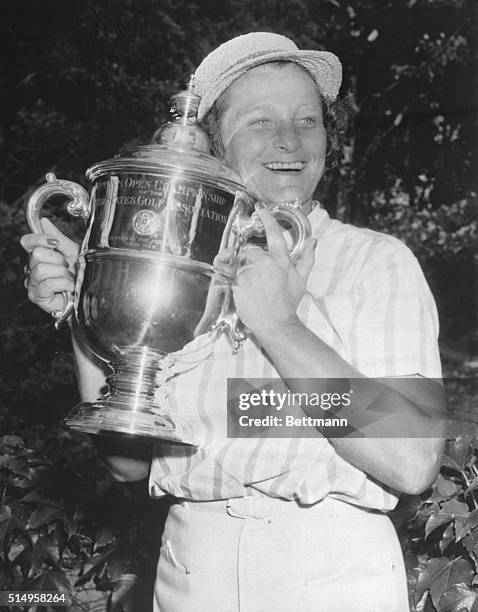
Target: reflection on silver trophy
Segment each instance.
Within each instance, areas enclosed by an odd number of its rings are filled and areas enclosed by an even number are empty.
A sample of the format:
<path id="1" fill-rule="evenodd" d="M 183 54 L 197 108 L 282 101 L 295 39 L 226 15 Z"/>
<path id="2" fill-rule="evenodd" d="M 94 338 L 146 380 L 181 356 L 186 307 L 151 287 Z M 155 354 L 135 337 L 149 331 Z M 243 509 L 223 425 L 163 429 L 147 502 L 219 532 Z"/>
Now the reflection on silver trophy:
<path id="1" fill-rule="evenodd" d="M 174 120 L 162 126 L 155 135 L 153 144 L 142 146 L 111 159 L 96 164 L 87 171 L 87 177 L 93 184 L 91 196 L 79 185 L 47 174 L 47 182 L 33 193 L 27 204 L 27 220 L 33 232 L 42 232 L 40 214 L 42 206 L 51 196 L 62 194 L 69 200 L 68 211 L 89 221 L 81 250 L 74 297 L 65 293 L 65 309 L 54 314 L 59 323 L 73 314 L 77 329 L 90 349 L 112 368 L 107 380 L 109 392 L 94 402 L 78 404 L 64 422 L 69 428 L 91 434 L 144 436 L 182 444 L 200 444 L 195 435 L 194 415 L 187 421 L 175 414 L 168 401 L 168 379 L 203 362 L 210 353 L 217 334 L 226 332 L 230 337 L 233 350 L 238 350 L 245 336 L 233 307 L 231 285 L 234 274 L 229 278 L 215 271 L 213 259 L 221 248 L 232 247 L 232 269 L 238 266 L 241 248 L 254 236 L 263 236 L 263 226 L 254 214 L 254 198 L 246 192 L 235 173 L 209 154 L 208 138 L 195 122 L 199 99 L 190 88 L 173 97 Z M 272 207 L 273 214 L 290 226 L 295 242 L 291 255 L 292 260 L 299 257 L 310 230 L 307 218 L 292 204 L 279 204 Z"/>

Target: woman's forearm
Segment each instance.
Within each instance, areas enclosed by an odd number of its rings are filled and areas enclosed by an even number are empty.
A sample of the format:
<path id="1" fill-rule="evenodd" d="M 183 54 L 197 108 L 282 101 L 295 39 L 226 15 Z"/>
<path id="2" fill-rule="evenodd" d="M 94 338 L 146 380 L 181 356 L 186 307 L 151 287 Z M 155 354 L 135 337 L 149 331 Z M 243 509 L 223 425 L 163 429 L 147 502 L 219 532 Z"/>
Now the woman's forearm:
<path id="1" fill-rule="evenodd" d="M 74 323 L 71 327 L 72 343 L 74 353 L 78 386 L 81 400 L 87 402 L 93 402 L 106 390 L 106 377 L 108 373 L 108 366 L 94 355 L 85 342 L 77 326 Z"/>
<path id="2" fill-rule="evenodd" d="M 279 373 L 293 392 L 310 392 L 313 387 L 316 392 L 326 392 L 327 379 L 342 378 L 355 379 L 358 385 L 347 414 L 342 409 L 339 416 L 352 416 L 350 420 L 364 426 L 362 430 L 366 437 L 357 438 L 347 437 L 329 439 L 339 454 L 350 463 L 387 485 L 407 493 L 417 493 L 427 488 L 436 476 L 444 443 L 444 419 L 430 417 L 420 406 L 428 406 L 430 411 L 439 415 L 443 407 L 443 394 L 440 385 L 426 379 L 387 379 L 378 381 L 367 378 L 350 365 L 299 321 L 295 318 L 287 326 L 271 324 L 255 331 L 256 338 L 269 355 Z M 312 417 L 313 408 L 307 407 L 307 414 Z"/>
<path id="3" fill-rule="evenodd" d="M 141 480 L 148 477 L 152 454 L 151 444 L 133 437 L 105 436 L 95 435 L 90 438 L 115 479 L 119 481 L 130 481 Z M 107 366 L 93 354 L 84 341 L 77 329 L 73 325 L 72 332 L 72 341 L 74 352 L 79 390 L 82 401 L 91 402 L 96 401 L 106 389 Z"/>

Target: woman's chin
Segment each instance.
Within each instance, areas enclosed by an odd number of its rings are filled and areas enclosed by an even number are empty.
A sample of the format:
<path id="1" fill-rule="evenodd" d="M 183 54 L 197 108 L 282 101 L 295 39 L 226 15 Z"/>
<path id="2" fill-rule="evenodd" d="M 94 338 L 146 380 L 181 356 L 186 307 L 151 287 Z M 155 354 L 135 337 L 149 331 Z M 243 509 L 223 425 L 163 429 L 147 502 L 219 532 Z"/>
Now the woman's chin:
<path id="1" fill-rule="evenodd" d="M 313 191 L 312 186 L 309 181 L 303 180 L 300 181 L 282 177 L 281 180 L 277 180 L 273 181 L 269 180 L 255 181 L 244 181 L 246 189 L 253 195 L 260 200 L 268 204 L 283 202 L 305 202 L 311 199 Z"/>
<path id="2" fill-rule="evenodd" d="M 306 195 L 300 190 L 281 190 L 281 191 L 270 193 L 263 193 L 257 197 L 264 202 L 269 204 L 286 203 L 293 203 L 297 202 L 303 203 L 310 200 L 310 195 Z"/>

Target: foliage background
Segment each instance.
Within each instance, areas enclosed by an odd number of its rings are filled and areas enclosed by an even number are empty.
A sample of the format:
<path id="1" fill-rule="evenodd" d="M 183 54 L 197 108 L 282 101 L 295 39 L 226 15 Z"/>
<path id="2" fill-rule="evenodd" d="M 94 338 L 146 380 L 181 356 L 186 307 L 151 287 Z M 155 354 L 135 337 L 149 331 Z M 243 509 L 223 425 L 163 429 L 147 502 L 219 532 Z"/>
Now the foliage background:
<path id="1" fill-rule="evenodd" d="M 477 182 L 478 4 L 475 0 L 214 0 L 42 0 L 4 0 L 1 17 L 0 83 L 2 106 L 0 133 L 0 246 L 1 320 L 0 427 L 1 442 L 0 477 L 0 587 L 55 585 L 74 594 L 76 609 L 149 609 L 135 598 L 150 586 L 166 503 L 148 501 L 143 488 L 119 486 L 112 483 L 87 441 L 57 429 L 58 421 L 77 400 L 67 333 L 54 333 L 48 317 L 28 303 L 22 284 L 25 259 L 17 240 L 26 230 L 23 215 L 25 200 L 49 171 L 86 185 L 83 173 L 88 166 L 137 142 L 147 142 L 157 126 L 167 118 L 167 99 L 186 84 L 189 74 L 209 50 L 232 36 L 254 30 L 276 31 L 292 37 L 301 47 L 334 50 L 344 62 L 343 96 L 349 111 L 340 163 L 329 171 L 320 188 L 320 199 L 333 216 L 393 234 L 406 241 L 418 256 L 437 299 L 442 328 L 441 344 L 448 373 L 468 376 L 471 356 L 477 355 L 478 257 L 476 251 Z M 458 473 L 445 473 L 442 478 L 455 484 L 432 502 L 418 501 L 399 519 L 406 548 L 413 544 L 411 567 L 416 566 L 419 552 L 423 570 L 432 559 L 466 560 L 469 565 L 454 577 L 471 591 L 464 609 L 478 609 L 472 584 L 477 565 L 471 553 L 424 539 L 424 525 L 432 515 L 444 515 L 449 500 L 467 505 L 469 514 L 475 509 L 462 474 L 469 480 L 475 461 L 475 447 L 471 438 Z M 462 399 L 477 393 L 473 385 L 457 395 L 456 411 L 473 421 L 474 402 Z M 82 228 L 73 224 L 59 206 L 47 213 L 70 235 L 81 236 Z M 428 606 L 437 606 L 446 593 L 431 592 L 420 584 Z M 107 595 L 95 601 L 95 589 Z M 449 512 L 452 530 L 457 516 Z M 418 510 L 418 523 L 409 520 Z"/>

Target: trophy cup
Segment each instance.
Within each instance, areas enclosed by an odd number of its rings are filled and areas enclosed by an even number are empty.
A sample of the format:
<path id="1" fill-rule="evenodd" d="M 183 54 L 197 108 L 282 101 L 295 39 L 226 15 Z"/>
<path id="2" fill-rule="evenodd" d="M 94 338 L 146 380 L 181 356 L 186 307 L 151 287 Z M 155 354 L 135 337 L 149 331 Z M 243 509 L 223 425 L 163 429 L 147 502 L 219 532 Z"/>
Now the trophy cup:
<path id="1" fill-rule="evenodd" d="M 68 428 L 90 434 L 142 436 L 179 444 L 198 445 L 194 430 L 194 414 L 187 422 L 175 415 L 168 402 L 168 378 L 203 362 L 210 353 L 217 334 L 227 332 L 236 351 L 245 337 L 232 302 L 231 278 L 214 270 L 213 259 L 221 248 L 232 247 L 232 267 L 237 267 L 241 250 L 251 237 L 263 235 L 264 230 L 254 211 L 254 198 L 246 192 L 234 172 L 209 154 L 209 143 L 196 118 L 199 99 L 190 86 L 173 97 L 173 120 L 160 128 L 153 138 L 153 144 L 141 146 L 90 167 L 85 175 L 93 184 L 90 197 L 80 185 L 48 174 L 45 183 L 34 192 L 27 203 L 26 218 L 32 231 L 42 233 L 40 214 L 43 205 L 51 196 L 64 195 L 68 200 L 68 212 L 87 221 L 87 229 L 80 252 L 74 296 L 64 293 L 65 308 L 53 314 L 58 323 L 73 315 L 76 329 L 92 352 L 110 365 L 112 372 L 107 378 L 109 392 L 91 403 L 79 403 L 63 422 Z M 288 222 L 295 240 L 290 259 L 298 258 L 311 231 L 307 218 L 292 204 L 280 204 L 271 208 L 276 218 Z"/>

